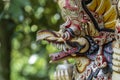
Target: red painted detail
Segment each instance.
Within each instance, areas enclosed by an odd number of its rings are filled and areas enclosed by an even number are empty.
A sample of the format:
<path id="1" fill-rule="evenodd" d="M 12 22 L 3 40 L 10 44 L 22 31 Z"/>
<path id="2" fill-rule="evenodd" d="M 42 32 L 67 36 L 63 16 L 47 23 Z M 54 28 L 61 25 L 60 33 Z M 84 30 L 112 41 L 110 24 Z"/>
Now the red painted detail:
<path id="1" fill-rule="evenodd" d="M 87 16 L 87 14 L 86 16 L 84 11 L 81 11 L 80 14 L 81 15 L 83 16 L 81 20 L 81 22 L 85 23 L 89 21 L 90 21 Z"/>
<path id="2" fill-rule="evenodd" d="M 50 57 L 52 61 L 56 61 L 66 57 L 72 54 L 73 53 L 74 53 L 79 49 L 77 48 L 73 48 L 66 51 L 67 52 L 62 51 L 54 54 L 51 54 Z"/>
<path id="3" fill-rule="evenodd" d="M 99 54 L 101 55 L 97 55 L 96 60 L 98 68 L 99 67 L 103 67 L 103 64 L 106 63 L 106 59 L 103 54 Z"/>
<path id="4" fill-rule="evenodd" d="M 69 28 L 71 26 L 72 22 L 70 19 L 69 19 L 67 23 L 69 23 L 64 27 Z"/>

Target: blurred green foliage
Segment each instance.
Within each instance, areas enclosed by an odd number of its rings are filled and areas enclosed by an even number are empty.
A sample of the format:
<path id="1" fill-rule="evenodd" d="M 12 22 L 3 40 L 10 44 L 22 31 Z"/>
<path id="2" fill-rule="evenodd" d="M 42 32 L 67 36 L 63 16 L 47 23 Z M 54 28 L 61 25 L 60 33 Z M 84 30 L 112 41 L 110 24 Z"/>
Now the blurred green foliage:
<path id="1" fill-rule="evenodd" d="M 4 0 L 3 1 L 1 0 L 0 3 L 0 23 L 4 20 L 8 21 L 9 22 L 7 29 L 9 29 L 12 27 L 13 27 L 12 34 L 8 34 L 6 35 L 11 35 L 11 44 L 12 48 L 11 53 L 11 75 L 11 80 L 53 80 L 53 73 L 55 69 L 55 65 L 57 64 L 50 64 L 49 62 L 49 58 L 48 54 L 53 53 L 57 51 L 58 50 L 51 45 L 44 41 L 38 42 L 36 42 L 36 32 L 41 29 L 46 29 L 57 30 L 59 29 L 59 25 L 63 22 L 61 18 L 60 11 L 57 4 L 53 1 L 55 0 L 12 0 L 8 1 Z M 12 25 L 9 21 L 10 20 L 12 21 Z M 2 80 L 1 78 L 0 80 Z M 14 23 L 14 26 L 13 25 Z"/>

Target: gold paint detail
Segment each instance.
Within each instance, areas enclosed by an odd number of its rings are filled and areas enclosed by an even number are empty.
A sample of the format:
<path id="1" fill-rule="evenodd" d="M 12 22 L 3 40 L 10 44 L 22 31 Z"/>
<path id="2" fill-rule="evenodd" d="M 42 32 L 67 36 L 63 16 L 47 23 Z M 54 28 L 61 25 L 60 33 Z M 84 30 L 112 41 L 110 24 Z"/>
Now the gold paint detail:
<path id="1" fill-rule="evenodd" d="M 96 15 L 103 16 L 103 20 L 104 26 L 103 24 L 104 28 L 111 29 L 115 30 L 113 29 L 115 29 L 116 21 L 115 21 L 117 18 L 117 11 L 115 6 L 111 4 L 111 1 L 109 0 L 94 0 L 89 4 L 88 5 L 89 10 L 93 12 L 93 16 L 95 12 L 96 13 L 98 14 Z M 99 22 L 98 24 L 100 24 Z"/>
<path id="2" fill-rule="evenodd" d="M 85 71 L 86 67 L 90 64 L 90 59 L 89 59 L 86 57 L 81 57 L 76 59 L 77 63 L 76 61 L 76 67 L 79 73 L 83 73 L 81 72 Z"/>

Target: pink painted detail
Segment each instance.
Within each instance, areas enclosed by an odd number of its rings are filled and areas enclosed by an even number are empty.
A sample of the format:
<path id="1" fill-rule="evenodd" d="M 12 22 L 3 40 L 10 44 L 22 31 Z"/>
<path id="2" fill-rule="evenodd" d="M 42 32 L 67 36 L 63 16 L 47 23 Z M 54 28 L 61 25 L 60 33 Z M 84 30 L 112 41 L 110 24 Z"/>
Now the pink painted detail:
<path id="1" fill-rule="evenodd" d="M 65 23 L 65 25 L 64 25 L 67 30 L 67 28 L 75 29 L 75 30 L 72 30 L 76 32 L 76 31 L 80 31 L 81 29 L 80 25 L 76 23 L 75 22 L 78 22 L 77 20 L 71 20 L 69 19 L 67 20 L 67 22 Z M 65 31 L 62 37 L 64 40 L 68 40 L 72 38 L 72 37 L 69 31 Z M 74 22 L 74 21 L 76 21 Z"/>
<path id="2" fill-rule="evenodd" d="M 117 26 L 116 28 L 118 33 L 120 33 L 120 26 Z"/>
<path id="3" fill-rule="evenodd" d="M 87 23 L 89 21 L 86 19 L 82 19 L 81 22 L 83 23 Z"/>
<path id="4" fill-rule="evenodd" d="M 79 7 L 70 5 L 70 0 L 65 0 L 65 4 L 64 8 L 66 9 L 73 10 L 78 10 L 78 8 Z"/>

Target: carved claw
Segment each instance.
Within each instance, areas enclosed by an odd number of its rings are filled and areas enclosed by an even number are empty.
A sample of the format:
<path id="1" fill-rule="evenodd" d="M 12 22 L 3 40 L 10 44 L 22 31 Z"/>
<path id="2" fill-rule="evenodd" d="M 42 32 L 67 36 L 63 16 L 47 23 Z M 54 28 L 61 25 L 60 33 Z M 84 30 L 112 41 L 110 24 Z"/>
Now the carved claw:
<path id="1" fill-rule="evenodd" d="M 65 61 L 64 64 L 58 65 L 54 74 L 54 76 L 55 80 L 72 80 L 72 73 L 73 65 L 68 63 L 68 62 Z"/>

